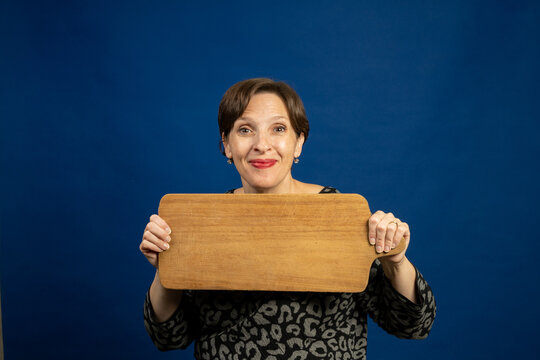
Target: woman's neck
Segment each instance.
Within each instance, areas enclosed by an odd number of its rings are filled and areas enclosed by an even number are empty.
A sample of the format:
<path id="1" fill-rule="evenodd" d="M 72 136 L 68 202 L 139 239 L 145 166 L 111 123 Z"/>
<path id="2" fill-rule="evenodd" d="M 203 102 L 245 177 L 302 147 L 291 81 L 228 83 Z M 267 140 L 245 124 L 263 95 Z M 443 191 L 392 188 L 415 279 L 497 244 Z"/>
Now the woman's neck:
<path id="1" fill-rule="evenodd" d="M 242 179 L 242 183 L 243 187 L 236 190 L 235 193 L 238 194 L 242 193 L 247 194 L 251 193 L 254 194 L 278 194 L 297 193 L 301 193 L 302 183 L 292 178 L 292 176 L 287 177 L 281 183 L 274 187 L 270 188 L 258 188 L 250 186 L 247 182 Z"/>
<path id="2" fill-rule="evenodd" d="M 320 192 L 323 188 L 323 186 L 314 184 L 299 182 L 301 181 L 296 180 L 291 177 L 290 182 L 283 184 L 287 186 L 282 186 L 276 187 L 269 189 L 258 189 L 251 187 L 242 180 L 243 187 L 239 188 L 234 191 L 235 194 L 250 194 L 248 193 L 258 194 L 316 194 Z"/>

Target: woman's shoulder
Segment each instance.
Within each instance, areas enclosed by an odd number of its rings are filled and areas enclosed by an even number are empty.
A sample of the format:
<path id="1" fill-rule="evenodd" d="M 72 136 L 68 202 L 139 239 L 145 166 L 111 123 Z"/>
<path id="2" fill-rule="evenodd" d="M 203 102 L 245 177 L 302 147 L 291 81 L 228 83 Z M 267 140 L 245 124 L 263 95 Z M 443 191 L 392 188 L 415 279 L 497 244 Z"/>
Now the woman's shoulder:
<path id="1" fill-rule="evenodd" d="M 315 184 L 298 182 L 299 186 L 297 188 L 299 191 L 296 193 L 313 194 L 338 193 L 340 192 L 335 188 L 331 186 L 324 186 Z"/>
<path id="2" fill-rule="evenodd" d="M 320 194 L 331 193 L 341 193 L 337 189 L 331 186 L 324 186 L 319 192 Z"/>
<path id="3" fill-rule="evenodd" d="M 321 194 L 332 193 L 341 193 L 337 189 L 331 186 L 324 186 L 313 184 L 302 184 L 306 187 L 305 190 L 306 193 L 317 193 Z M 227 194 L 234 194 L 235 190 L 237 190 L 236 187 L 225 192 Z"/>

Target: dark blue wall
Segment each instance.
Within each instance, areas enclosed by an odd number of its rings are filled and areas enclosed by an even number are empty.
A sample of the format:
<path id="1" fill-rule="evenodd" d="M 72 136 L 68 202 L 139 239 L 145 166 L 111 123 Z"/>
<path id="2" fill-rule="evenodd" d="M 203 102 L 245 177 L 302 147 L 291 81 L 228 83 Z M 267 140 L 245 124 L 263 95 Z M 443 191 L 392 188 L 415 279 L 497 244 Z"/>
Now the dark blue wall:
<path id="1" fill-rule="evenodd" d="M 303 98 L 313 130 L 293 174 L 300 180 L 335 186 L 343 192 L 363 193 L 373 209 L 391 210 L 411 225 L 412 239 L 409 255 L 433 287 L 438 305 L 438 315 L 430 337 L 424 341 L 402 341 L 387 335 L 371 324 L 368 354 L 371 359 L 389 358 L 485 359 L 534 356 L 538 325 L 539 181 L 540 5 L 539 1 L 239 2 L 153 1 L 11 1 L 0 4 L 0 163 L 1 219 L 0 228 L 1 294 L 5 352 L 8 359 L 124 358 L 137 359 L 191 359 L 192 352 L 157 353 L 144 331 L 141 308 L 154 271 L 137 249 L 149 214 L 156 212 L 161 195 L 171 192 L 222 192 L 240 184 L 237 174 L 218 152 L 217 107 L 223 92 L 236 81 L 262 75 L 289 82 Z"/>

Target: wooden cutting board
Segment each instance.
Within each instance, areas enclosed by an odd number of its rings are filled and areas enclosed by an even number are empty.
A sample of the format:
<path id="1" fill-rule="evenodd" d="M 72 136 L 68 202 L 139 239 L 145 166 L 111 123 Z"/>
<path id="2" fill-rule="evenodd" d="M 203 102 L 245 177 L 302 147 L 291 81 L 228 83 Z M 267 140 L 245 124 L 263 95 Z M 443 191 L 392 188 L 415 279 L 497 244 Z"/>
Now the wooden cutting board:
<path id="1" fill-rule="evenodd" d="M 368 220 L 371 215 L 367 201 L 359 194 L 285 194 L 281 195 L 239 194 L 167 194 L 161 200 L 158 213 L 169 225 L 172 231 L 170 249 L 159 255 L 159 268 L 160 280 L 165 287 L 173 289 L 305 291 L 328 292 L 362 292 L 367 285 L 371 265 L 376 258 L 397 253 L 403 250 L 405 242 L 387 254 L 377 254 L 368 241 Z"/>

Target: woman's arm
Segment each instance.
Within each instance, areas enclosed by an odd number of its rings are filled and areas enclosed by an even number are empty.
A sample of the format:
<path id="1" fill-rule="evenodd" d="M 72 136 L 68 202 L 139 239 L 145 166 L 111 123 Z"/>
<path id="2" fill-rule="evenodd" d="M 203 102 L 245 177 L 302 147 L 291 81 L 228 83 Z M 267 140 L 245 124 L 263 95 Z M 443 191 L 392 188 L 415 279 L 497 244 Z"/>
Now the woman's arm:
<path id="1" fill-rule="evenodd" d="M 160 291 L 159 287 L 166 291 L 166 295 L 159 294 L 151 300 L 151 294 L 152 290 L 148 290 L 143 308 L 144 324 L 146 329 L 152 341 L 158 349 L 162 351 L 186 348 L 193 341 L 196 336 L 198 327 L 194 310 L 189 291 L 182 292 L 178 291 L 181 297 L 181 301 L 168 293 L 167 292 L 171 290 L 164 289 L 160 284 L 155 287 Z"/>
<path id="2" fill-rule="evenodd" d="M 158 272 L 157 270 L 149 291 L 150 299 L 156 320 L 160 322 L 165 321 L 171 317 L 177 309 L 182 298 L 182 290 L 175 290 L 164 288 L 160 281 Z"/>
<path id="3" fill-rule="evenodd" d="M 436 313 L 436 303 L 431 289 L 420 273 L 413 267 L 415 274 L 414 286 L 411 287 L 415 297 L 416 303 L 412 301 L 397 290 L 384 272 L 380 259 L 373 263 L 370 273 L 370 278 L 365 291 L 357 294 L 360 305 L 379 326 L 389 333 L 401 338 L 412 339 L 422 339 L 428 336 L 434 321 Z"/>
<path id="4" fill-rule="evenodd" d="M 369 218 L 369 243 L 374 245 L 377 253 L 387 252 L 396 247 L 402 241 L 406 241 L 405 250 L 395 255 L 382 257 L 376 260 L 371 270 L 368 286 L 360 298 L 371 317 L 386 331 L 401 338 L 424 338 L 428 335 L 433 323 L 436 312 L 436 306 L 432 291 L 421 275 L 405 255 L 410 242 L 410 233 L 409 226 L 395 217 L 392 213 L 378 211 Z"/>
<path id="5" fill-rule="evenodd" d="M 143 234 L 143 238 L 140 245 L 140 250 L 150 263 L 157 269 L 158 262 L 158 254 L 169 249 L 169 246 L 171 230 L 167 223 L 160 217 L 155 214 L 151 216 Z M 164 288 L 160 282 L 158 270 L 150 287 L 149 293 L 156 320 L 160 321 L 164 321 L 170 317 L 178 307 L 182 296 L 182 291 L 178 290 L 172 290 Z"/>
<path id="6" fill-rule="evenodd" d="M 193 341 L 197 326 L 192 307 L 191 296 L 183 291 L 167 289 L 162 286 L 157 269 L 158 261 L 158 254 L 169 249 L 171 230 L 165 221 L 157 215 L 152 215 L 145 229 L 140 247 L 141 252 L 156 269 L 155 276 L 146 297 L 143 310 L 145 327 L 156 347 L 161 350 L 183 349 Z"/>
<path id="7" fill-rule="evenodd" d="M 385 276 L 390 282 L 396 291 L 414 303 L 418 303 L 416 287 L 416 269 L 406 257 L 403 257 L 400 263 L 394 263 L 380 259 Z"/>
<path id="8" fill-rule="evenodd" d="M 416 290 L 416 270 L 410 261 L 406 258 L 405 254 L 410 242 L 410 230 L 408 224 L 398 219 L 391 213 L 385 213 L 379 210 L 372 215 L 368 221 L 369 231 L 369 241 L 371 245 L 374 245 L 377 253 L 388 252 L 398 246 L 401 241 L 405 241 L 406 245 L 403 251 L 396 255 L 379 258 L 385 275 L 395 289 L 402 295 L 414 303 L 417 303 Z"/>

